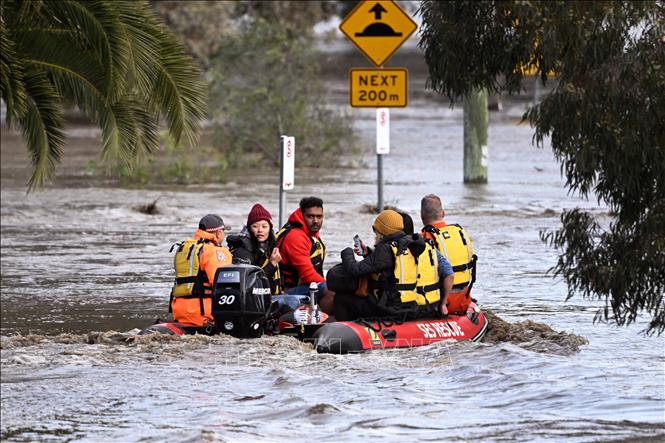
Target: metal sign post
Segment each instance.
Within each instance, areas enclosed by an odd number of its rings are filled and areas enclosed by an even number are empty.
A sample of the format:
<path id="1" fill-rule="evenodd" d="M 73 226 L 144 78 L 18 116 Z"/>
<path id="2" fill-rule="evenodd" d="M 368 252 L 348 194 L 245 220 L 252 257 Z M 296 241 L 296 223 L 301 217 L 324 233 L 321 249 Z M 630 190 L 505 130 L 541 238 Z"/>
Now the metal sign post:
<path id="1" fill-rule="evenodd" d="M 390 153 L 390 127 L 389 108 L 376 108 L 376 142 L 377 164 L 377 187 L 378 193 L 377 212 L 381 212 L 384 208 L 383 191 L 383 155 Z"/>
<path id="2" fill-rule="evenodd" d="M 280 147 L 279 147 L 281 154 L 280 162 L 281 166 L 280 171 L 280 183 L 279 206 L 279 229 L 284 225 L 284 217 L 286 213 L 286 190 L 294 190 L 295 166 L 295 138 L 293 137 L 282 135 L 280 138 Z"/>

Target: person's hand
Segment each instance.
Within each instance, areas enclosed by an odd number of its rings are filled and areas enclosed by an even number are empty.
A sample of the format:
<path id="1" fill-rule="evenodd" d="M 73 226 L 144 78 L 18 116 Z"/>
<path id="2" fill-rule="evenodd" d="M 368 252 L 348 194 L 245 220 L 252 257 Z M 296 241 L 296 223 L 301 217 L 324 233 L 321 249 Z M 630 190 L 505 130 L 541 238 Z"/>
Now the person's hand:
<path id="1" fill-rule="evenodd" d="M 345 247 L 341 252 L 341 256 L 343 257 L 348 254 L 350 254 L 352 257 L 354 252 L 352 248 L 348 247 Z"/>
<path id="2" fill-rule="evenodd" d="M 441 313 L 444 317 L 448 315 L 448 311 L 447 307 L 445 303 L 441 303 Z"/>
<path id="3" fill-rule="evenodd" d="M 279 262 L 280 262 L 282 258 L 278 248 L 274 248 L 271 254 L 270 258 L 270 262 L 273 266 L 277 266 Z"/>
<path id="4" fill-rule="evenodd" d="M 355 254 L 362 257 L 365 257 L 366 255 L 367 250 L 365 244 L 360 240 L 361 249 L 358 249 L 354 244 L 354 248 L 353 249 Z"/>

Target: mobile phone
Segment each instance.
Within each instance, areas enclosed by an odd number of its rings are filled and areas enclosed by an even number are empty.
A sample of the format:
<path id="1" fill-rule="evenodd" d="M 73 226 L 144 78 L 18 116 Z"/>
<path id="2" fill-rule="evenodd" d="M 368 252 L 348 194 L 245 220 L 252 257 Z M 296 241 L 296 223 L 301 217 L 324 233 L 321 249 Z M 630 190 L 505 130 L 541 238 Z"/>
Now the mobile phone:
<path id="1" fill-rule="evenodd" d="M 362 245 L 362 243 L 358 234 L 357 234 L 355 235 L 354 235 L 353 239 L 355 246 L 361 253 L 364 252 Z"/>

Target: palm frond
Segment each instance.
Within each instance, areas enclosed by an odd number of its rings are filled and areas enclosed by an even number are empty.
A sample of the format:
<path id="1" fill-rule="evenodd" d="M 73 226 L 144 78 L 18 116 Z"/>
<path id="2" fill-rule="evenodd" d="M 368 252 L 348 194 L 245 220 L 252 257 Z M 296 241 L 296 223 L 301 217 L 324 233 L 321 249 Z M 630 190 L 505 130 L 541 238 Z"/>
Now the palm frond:
<path id="1" fill-rule="evenodd" d="M 129 82 L 135 86 L 145 97 L 149 97 L 153 92 L 154 84 L 159 72 L 159 53 L 160 41 L 155 37 L 157 30 L 157 25 L 151 17 L 150 9 L 145 2 L 129 1 L 118 1 L 119 16 L 126 38 L 129 43 L 129 55 L 130 63 L 126 74 Z"/>
<path id="2" fill-rule="evenodd" d="M 26 114 L 27 110 L 26 99 L 26 92 L 23 83 L 23 71 L 18 61 L 18 57 L 15 51 L 15 47 L 14 42 L 9 39 L 9 34 L 5 32 L 4 9 L 4 2 L 0 6 L 0 28 L 3 30 L 0 33 L 0 97 L 5 101 L 7 110 L 6 119 L 7 126 L 12 126 L 14 120 L 18 117 Z"/>
<path id="3" fill-rule="evenodd" d="M 28 189 L 31 190 L 36 187 L 42 187 L 52 176 L 56 165 L 60 160 L 61 154 L 65 139 L 62 129 L 63 123 L 63 117 L 59 107 L 59 96 L 45 75 L 37 71 L 29 71 L 25 74 L 24 83 L 27 95 L 27 112 L 17 120 L 27 142 L 33 168 L 33 173 L 28 183 Z"/>
<path id="4" fill-rule="evenodd" d="M 0 92 L 7 105 L 8 120 L 16 119 L 22 129 L 30 151 L 34 171 L 29 184 L 30 189 L 42 186 L 51 176 L 60 156 L 63 142 L 62 117 L 58 107 L 63 103 L 75 105 L 99 124 L 102 130 L 103 160 L 121 162 L 129 166 L 138 154 L 155 152 L 159 146 L 159 119 L 163 115 L 176 142 L 184 135 L 193 144 L 205 112 L 205 88 L 196 65 L 169 31 L 156 19 L 147 2 L 123 0 L 36 0 L 32 1 L 4 0 L 0 3 L 2 20 L 0 72 Z"/>
<path id="5" fill-rule="evenodd" d="M 151 99 L 151 105 L 159 109 L 163 114 L 169 126 L 169 133 L 177 143 L 183 134 L 191 145 L 195 144 L 200 125 L 206 114 L 206 88 L 200 77 L 200 72 L 191 58 L 185 52 L 183 48 L 173 36 L 161 30 L 159 37 L 161 42 L 159 62 L 160 70 Z"/>
<path id="6" fill-rule="evenodd" d="M 89 84 L 96 94 L 101 95 L 103 99 L 107 99 L 106 88 L 106 71 L 95 54 L 88 51 L 80 51 L 74 52 L 67 43 L 68 37 L 62 34 L 54 35 L 47 31 L 37 29 L 22 33 L 22 50 L 27 54 L 23 59 L 24 64 L 45 72 L 67 72 L 72 77 Z M 67 91 L 61 91 L 60 95 L 67 98 Z"/>
<path id="7" fill-rule="evenodd" d="M 83 80 L 77 73 L 60 67 L 51 69 L 50 75 L 56 89 L 60 91 L 81 109 L 87 115 L 100 125 L 102 132 L 102 159 L 106 162 L 118 162 L 129 166 L 137 148 L 137 144 L 142 141 L 137 123 L 132 121 L 134 115 L 126 97 L 122 98 L 114 103 L 109 102 L 104 95 L 102 90 L 95 88 L 93 84 Z"/>
<path id="8" fill-rule="evenodd" d="M 103 110 L 100 121 L 104 146 L 102 157 L 105 163 L 120 163 L 131 168 L 132 162 L 139 154 L 152 153 L 159 147 L 159 136 L 157 116 L 149 112 L 139 97 L 127 96 L 107 109 Z"/>
<path id="9" fill-rule="evenodd" d="M 70 35 L 73 40 L 66 47 L 78 47 L 80 51 L 84 51 L 95 56 L 104 70 L 104 85 L 103 89 L 108 99 L 112 100 L 122 95 L 126 81 L 126 73 L 130 65 L 130 44 L 125 33 L 117 11 L 111 3 L 102 1 L 46 0 L 45 8 L 64 28 L 72 31 Z"/>
<path id="10" fill-rule="evenodd" d="M 132 97 L 128 97 L 128 105 L 131 111 L 138 130 L 138 139 L 137 154 L 153 153 L 158 150 L 160 141 L 159 126 L 159 114 L 152 112 L 145 106 L 145 101 L 143 96 L 136 96 Z"/>

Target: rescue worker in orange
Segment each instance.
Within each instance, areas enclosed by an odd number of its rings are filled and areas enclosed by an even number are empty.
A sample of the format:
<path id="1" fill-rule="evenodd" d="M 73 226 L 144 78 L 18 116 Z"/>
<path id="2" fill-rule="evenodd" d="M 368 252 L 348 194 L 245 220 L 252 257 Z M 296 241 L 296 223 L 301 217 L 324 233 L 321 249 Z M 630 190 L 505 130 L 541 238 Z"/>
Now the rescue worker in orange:
<path id="1" fill-rule="evenodd" d="M 205 327 L 213 323 L 211 304 L 214 279 L 217 269 L 232 264 L 232 255 L 227 248 L 221 246 L 225 235 L 225 227 L 222 218 L 213 214 L 208 214 L 201 219 L 194 235 L 194 240 L 188 240 L 175 245 L 179 246 L 175 258 L 176 278 L 172 294 L 171 309 L 174 320 L 188 326 Z"/>
<path id="2" fill-rule="evenodd" d="M 471 289 L 475 280 L 476 264 L 477 257 L 473 253 L 473 248 L 470 236 L 459 224 L 449 224 L 444 221 L 445 212 L 441 200 L 437 195 L 429 194 L 421 199 L 421 219 L 424 226 L 422 230 L 423 237 L 432 243 L 451 264 L 454 272 L 454 280 L 452 289 L 448 295 L 447 302 L 447 309 L 449 313 L 465 313 L 471 301 Z"/>

